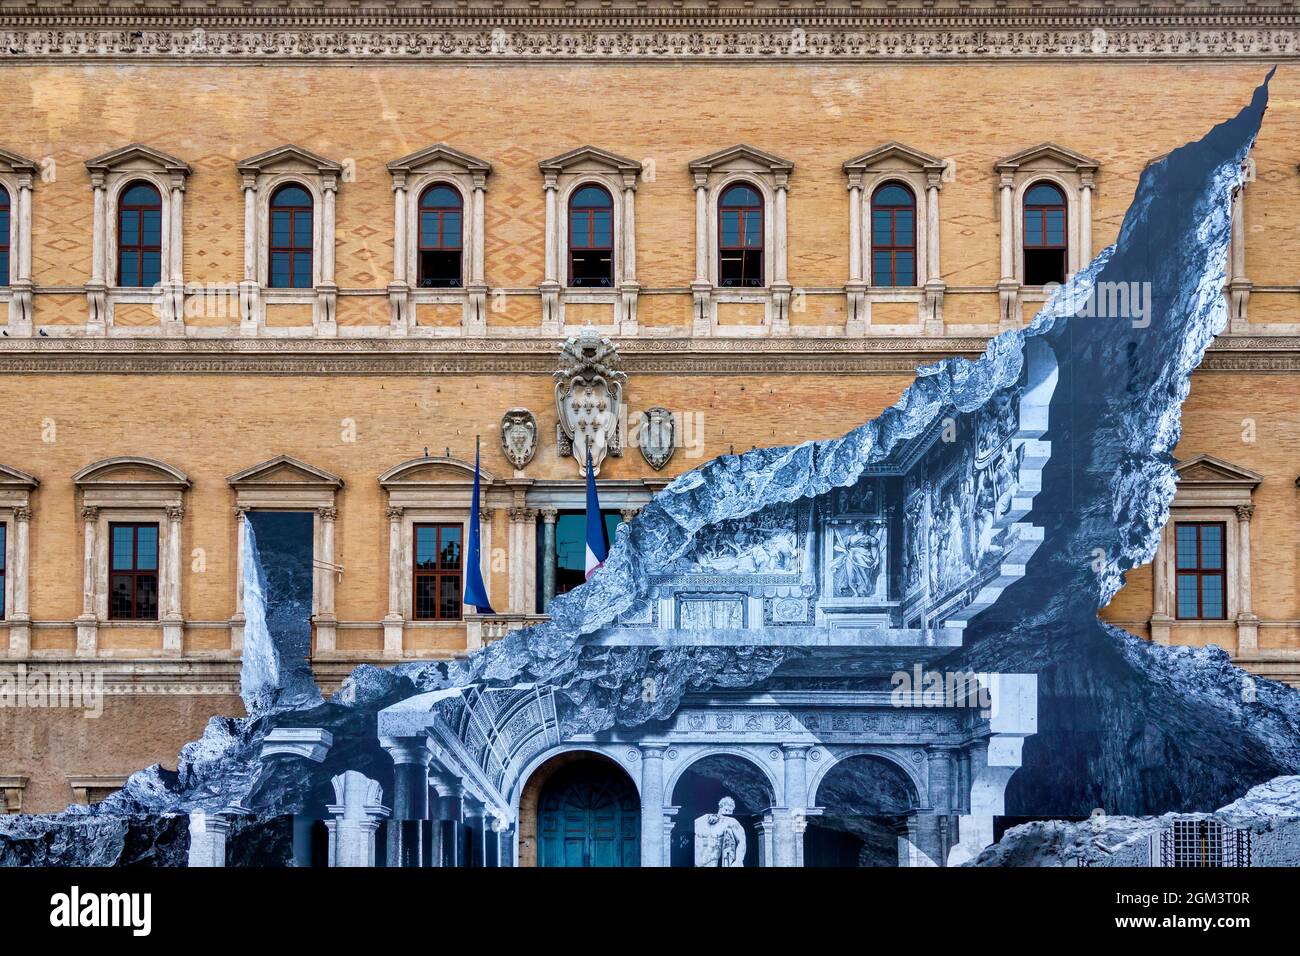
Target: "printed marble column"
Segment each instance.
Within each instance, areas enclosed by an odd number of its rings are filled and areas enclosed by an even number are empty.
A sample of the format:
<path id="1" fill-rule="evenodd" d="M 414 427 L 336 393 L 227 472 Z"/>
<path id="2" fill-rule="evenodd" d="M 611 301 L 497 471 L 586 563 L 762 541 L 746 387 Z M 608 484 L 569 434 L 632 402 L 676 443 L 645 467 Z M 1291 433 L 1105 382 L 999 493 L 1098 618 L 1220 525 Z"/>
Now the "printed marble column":
<path id="1" fill-rule="evenodd" d="M 231 820 L 228 815 L 195 811 L 189 814 L 189 841 L 188 866 L 192 868 L 226 867 L 227 838 L 231 827 Z"/>
<path id="2" fill-rule="evenodd" d="M 335 794 L 335 803 L 326 808 L 336 818 L 326 822 L 329 838 L 329 867 L 374 867 L 376 863 L 375 835 L 382 819 L 388 817 L 390 811 L 382 805 L 382 789 L 379 783 L 355 771 L 347 771 L 331 779 Z"/>
<path id="3" fill-rule="evenodd" d="M 438 796 L 438 809 L 435 815 L 440 822 L 439 830 L 441 851 L 439 855 L 440 865 L 447 867 L 458 867 L 466 865 L 464 856 L 465 794 L 461 781 L 449 775 L 440 775 L 432 779 L 432 785 Z"/>
<path id="4" fill-rule="evenodd" d="M 806 820 L 807 799 L 806 788 L 806 762 L 809 748 L 805 745 L 783 745 L 784 793 L 785 809 L 774 811 L 774 865 L 788 867 L 801 866 L 803 859 L 803 836 Z"/>
<path id="5" fill-rule="evenodd" d="M 316 619 L 316 652 L 333 652 L 336 648 L 336 620 L 334 602 L 336 572 L 335 545 L 335 524 L 338 510 L 331 507 L 317 508 L 320 530 L 321 566 L 318 579 L 319 585 Z"/>
<path id="6" fill-rule="evenodd" d="M 664 747 L 642 745 L 640 749 L 642 781 L 641 796 L 641 844 L 640 859 L 642 867 L 658 867 L 667 865 L 664 838 L 664 792 L 663 769 Z"/>
<path id="7" fill-rule="evenodd" d="M 1254 510 L 1253 504 L 1236 505 L 1238 537 L 1237 583 L 1238 587 L 1236 624 L 1237 628 L 1237 657 L 1255 657 L 1258 653 L 1258 636 L 1259 618 L 1254 614 L 1252 604 L 1251 558 L 1250 523 Z"/>
<path id="8" fill-rule="evenodd" d="M 9 618 L 9 654 L 16 657 L 26 656 L 30 651 L 29 574 L 29 524 L 32 512 L 27 507 L 17 507 L 12 512 L 14 524 L 13 563 L 9 571 L 12 582 L 12 608 Z"/>
<path id="9" fill-rule="evenodd" d="M 496 818 L 492 824 L 496 835 L 496 843 L 498 852 L 497 863 L 498 867 L 515 867 L 515 825 Z"/>
<path id="10" fill-rule="evenodd" d="M 386 512 L 389 524 L 388 561 L 388 608 L 384 620 L 384 655 L 388 658 L 396 658 L 401 656 L 403 649 L 404 618 L 402 613 L 406 562 L 404 560 L 401 536 L 403 507 L 389 507 Z"/>
<path id="11" fill-rule="evenodd" d="M 388 830 L 388 866 L 417 867 L 424 865 L 421 822 L 429 819 L 429 767 L 432 757 L 426 742 L 421 738 L 380 738 L 380 744 L 394 762 L 393 823 Z"/>
<path id="12" fill-rule="evenodd" d="M 181 556 L 182 522 L 185 510 L 179 506 L 169 506 L 165 510 L 168 525 L 165 561 L 165 583 L 162 596 L 163 651 L 165 655 L 180 656 L 183 648 L 183 621 L 181 609 L 181 583 L 183 575 Z"/>
<path id="13" fill-rule="evenodd" d="M 83 576 L 83 607 L 81 615 L 77 620 L 77 637 L 76 656 L 94 656 L 97 652 L 97 622 L 95 607 L 96 554 L 97 548 L 96 533 L 99 511 L 98 507 L 83 507 L 81 512 L 84 527 Z"/>
<path id="14" fill-rule="evenodd" d="M 555 596 L 557 581 L 556 526 L 558 515 L 558 508 L 542 508 L 541 513 L 543 524 L 543 611 L 549 613 L 549 607 Z"/>
<path id="15" fill-rule="evenodd" d="M 471 868 L 487 868 L 487 849 L 485 807 L 482 802 L 467 796 L 463 802 L 465 836 L 468 848 L 464 865 Z"/>
<path id="16" fill-rule="evenodd" d="M 929 822 L 929 831 L 923 835 L 923 840 L 930 845 L 923 845 L 922 849 L 933 859 L 936 865 L 943 866 L 946 860 L 950 840 L 949 836 L 952 810 L 951 803 L 952 772 L 950 754 L 945 750 L 935 749 L 928 752 L 928 787 L 929 801 L 933 812 Z"/>

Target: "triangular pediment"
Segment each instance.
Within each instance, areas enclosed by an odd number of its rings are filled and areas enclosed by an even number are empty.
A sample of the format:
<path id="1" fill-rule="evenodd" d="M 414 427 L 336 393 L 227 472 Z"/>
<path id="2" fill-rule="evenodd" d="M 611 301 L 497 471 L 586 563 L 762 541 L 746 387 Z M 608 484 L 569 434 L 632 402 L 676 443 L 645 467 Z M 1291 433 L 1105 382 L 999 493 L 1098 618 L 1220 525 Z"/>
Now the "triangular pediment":
<path id="1" fill-rule="evenodd" d="M 190 166 L 178 158 L 152 147 L 136 143 L 110 151 L 87 161 L 85 165 L 90 172 L 108 172 L 120 169 L 149 169 L 184 175 L 188 175 L 191 171 Z"/>
<path id="2" fill-rule="evenodd" d="M 227 478 L 228 484 L 237 488 L 241 487 L 270 485 L 302 487 L 321 487 L 338 488 L 344 486 L 343 478 L 287 455 L 279 455 L 274 458 L 243 470 Z"/>
<path id="3" fill-rule="evenodd" d="M 538 164 L 542 172 L 561 172 L 573 169 L 581 169 L 604 168 L 626 173 L 639 173 L 642 165 L 636 161 L 597 147 L 587 145 L 568 151 Z"/>
<path id="4" fill-rule="evenodd" d="M 238 162 L 236 166 L 239 172 L 246 174 L 256 174 L 283 167 L 288 167 L 298 170 L 306 170 L 318 173 L 339 173 L 342 169 L 341 165 L 303 148 L 290 144 L 286 144 L 258 154 Z"/>
<path id="5" fill-rule="evenodd" d="M 10 172 L 24 172 L 33 174 L 39 169 L 35 162 L 13 152 L 0 148 L 0 169 L 4 169 Z"/>
<path id="6" fill-rule="evenodd" d="M 894 141 L 890 141 L 844 163 L 842 168 L 847 172 L 880 169 L 907 169 L 928 172 L 942 172 L 945 166 L 944 160 Z"/>
<path id="7" fill-rule="evenodd" d="M 1046 142 L 1015 153 L 998 161 L 994 166 L 997 172 L 1012 171 L 1022 168 L 1067 169 L 1078 171 L 1096 171 L 1099 166 L 1097 161 L 1077 152 L 1054 143 Z"/>
<path id="8" fill-rule="evenodd" d="M 1201 454 L 1181 461 L 1175 467 L 1180 485 L 1192 483 L 1202 484 L 1207 483 L 1247 486 L 1252 489 L 1262 482 L 1263 476 L 1250 470 L 1208 455 Z"/>
<path id="9" fill-rule="evenodd" d="M 389 172 L 416 172 L 430 168 L 448 165 L 470 173 L 489 174 L 493 168 L 490 163 L 442 143 L 438 143 L 417 151 L 387 164 Z"/>
<path id="10" fill-rule="evenodd" d="M 775 155 L 745 144 L 737 144 L 696 159 L 689 163 L 689 169 L 693 173 L 732 169 L 762 170 L 772 172 L 790 172 L 793 168 L 793 163 Z"/>
<path id="11" fill-rule="evenodd" d="M 379 483 L 386 488 L 405 486 L 439 484 L 472 484 L 474 473 L 474 464 L 454 457 L 429 456 L 408 460 L 392 467 L 379 476 Z M 491 473 L 480 467 L 480 485 L 490 485 L 495 479 Z"/>
<path id="12" fill-rule="evenodd" d="M 36 477 L 20 470 L 6 466 L 0 464 L 0 487 L 19 488 L 27 490 L 33 490 L 39 486 L 40 482 Z"/>
<path id="13" fill-rule="evenodd" d="M 151 485 L 188 488 L 191 484 L 189 477 L 181 470 L 158 460 L 135 456 L 121 456 L 98 461 L 86 466 L 72 476 L 73 483 L 82 486 L 113 484 L 130 485 L 147 484 Z"/>

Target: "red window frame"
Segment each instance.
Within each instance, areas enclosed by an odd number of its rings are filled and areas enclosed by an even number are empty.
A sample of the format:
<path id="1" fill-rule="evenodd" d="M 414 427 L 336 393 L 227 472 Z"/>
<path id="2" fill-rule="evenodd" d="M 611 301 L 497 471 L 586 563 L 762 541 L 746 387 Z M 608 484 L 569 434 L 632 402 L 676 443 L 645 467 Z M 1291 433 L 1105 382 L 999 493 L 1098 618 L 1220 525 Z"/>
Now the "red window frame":
<path id="1" fill-rule="evenodd" d="M 1062 282 L 1068 270 L 1068 253 L 1069 231 L 1068 208 L 1064 192 L 1054 183 L 1046 181 L 1039 181 L 1032 184 L 1025 193 L 1026 199 L 1022 208 L 1022 266 L 1025 253 L 1031 250 L 1045 250 L 1060 251 L 1062 260 Z M 1058 243 L 1048 241 L 1048 212 L 1058 209 L 1061 213 L 1062 225 L 1061 229 L 1062 241 Z M 1029 194 L 1039 187 L 1051 188 L 1059 198 L 1060 202 L 1046 203 L 1037 202 L 1031 203 L 1027 201 Z M 1029 242 L 1031 217 L 1037 217 L 1038 228 L 1042 241 L 1035 243 Z"/>
<path id="2" fill-rule="evenodd" d="M 4 268 L 0 270 L 0 287 L 6 287 L 10 285 L 10 273 L 11 269 L 10 256 L 10 234 L 12 219 L 12 212 L 9 192 L 0 184 L 0 252 L 3 256 Z"/>
<path id="3" fill-rule="evenodd" d="M 917 205 L 915 193 L 905 184 L 895 181 L 889 181 L 882 184 L 873 192 L 870 209 L 871 281 L 872 286 L 908 287 L 917 285 L 916 231 Z M 898 212 L 908 211 L 912 214 L 911 244 L 897 243 L 898 221 Z M 901 253 L 910 253 L 912 258 L 911 276 L 913 281 L 905 284 L 897 282 L 898 270 L 897 256 Z M 878 243 L 876 235 L 876 211 L 889 213 L 889 243 Z M 910 201 L 906 204 L 889 203 L 878 200 L 879 195 L 891 188 L 903 189 Z M 875 265 L 877 253 L 889 254 L 889 265 L 888 282 L 882 282 Z"/>
<path id="4" fill-rule="evenodd" d="M 115 522 L 109 524 L 108 535 L 109 618 L 115 620 L 155 620 L 159 619 L 161 544 L 159 524 L 150 522 Z M 132 546 L 131 569 L 113 568 L 115 530 L 126 528 L 132 529 Z M 139 530 L 143 528 L 153 529 L 155 537 L 154 569 L 139 569 Z M 120 577 L 129 577 L 131 612 L 125 615 L 114 612 L 113 593 L 113 581 Z M 139 578 L 152 578 L 154 586 L 154 606 L 152 614 L 143 614 L 138 605 L 138 582 Z"/>
<path id="5" fill-rule="evenodd" d="M 577 254 L 607 253 L 609 261 L 609 285 L 598 285 L 582 286 L 588 288 L 612 288 L 615 281 L 614 254 L 614 233 L 615 221 L 614 200 L 608 189 L 597 183 L 584 183 L 576 188 L 568 205 L 568 283 L 571 288 L 575 285 L 574 260 Z M 609 243 L 596 244 L 596 216 L 597 212 L 609 215 Z M 587 189 L 595 190 L 604 195 L 608 204 L 581 203 L 576 200 Z M 575 220 L 582 216 L 585 226 L 585 236 L 575 229 Z"/>
<path id="6" fill-rule="evenodd" d="M 1227 527 L 1225 522 L 1176 522 L 1174 531 L 1175 617 L 1181 620 L 1226 620 L 1227 614 Z M 1193 527 L 1196 531 L 1196 566 L 1183 566 L 1180 558 L 1178 544 L 1179 530 Z M 1206 567 L 1204 563 L 1204 530 L 1211 527 L 1218 529 L 1220 543 L 1219 568 Z M 1221 614 L 1207 615 L 1204 608 L 1204 581 L 1207 577 L 1217 579 L 1219 583 L 1220 605 Z M 1182 581 L 1183 577 L 1194 577 L 1196 581 L 1196 614 L 1192 616 L 1183 614 Z"/>
<path id="7" fill-rule="evenodd" d="M 425 280 L 423 259 L 418 253 L 427 252 L 455 252 L 463 254 L 464 202 L 459 190 L 446 183 L 439 182 L 429 185 L 421 194 L 417 209 L 417 283 L 424 288 Z M 456 205 L 425 205 L 437 190 L 446 190 L 455 197 Z M 425 229 L 426 217 L 432 218 L 437 241 L 431 244 L 425 242 Z M 456 213 L 459 227 L 454 230 L 454 241 L 448 241 L 448 213 Z"/>
<path id="8" fill-rule="evenodd" d="M 118 205 L 117 241 L 118 245 L 117 264 L 117 286 L 122 287 L 143 288 L 145 275 L 145 255 L 153 255 L 159 259 L 159 277 L 161 281 L 161 224 L 162 208 L 161 195 L 153 184 L 141 181 L 129 183 L 121 192 Z M 159 216 L 159 243 L 155 245 L 145 243 L 144 215 L 148 212 L 157 212 Z M 138 187 L 148 188 L 155 200 L 149 203 L 126 201 L 126 196 Z M 123 258 L 127 253 L 136 253 L 135 276 L 131 277 L 124 275 Z M 127 243 L 122 240 L 126 233 L 125 226 L 128 216 L 134 216 L 136 243 Z"/>
<path id="9" fill-rule="evenodd" d="M 738 182 L 727 186 L 719 196 L 717 224 L 718 264 L 718 284 L 723 285 L 723 253 L 728 252 L 738 252 L 742 254 L 742 272 L 740 285 L 727 288 L 761 288 L 765 286 L 765 263 L 764 200 L 762 192 L 749 182 Z M 724 238 L 725 216 L 729 213 L 735 213 L 737 222 L 737 242 L 729 243 Z M 752 192 L 756 203 L 728 203 L 728 196 L 743 189 Z M 757 276 L 751 276 L 744 270 L 743 254 L 757 252 Z M 746 245 L 749 222 L 757 218 L 758 246 Z"/>
<path id="10" fill-rule="evenodd" d="M 272 196 L 268 211 L 268 239 L 267 286 L 273 288 L 305 289 L 311 287 L 314 273 L 314 202 L 308 189 L 295 181 L 280 185 Z M 272 280 L 274 275 L 273 262 L 276 253 L 286 254 L 288 263 L 287 284 L 282 286 L 273 285 Z M 307 194 L 310 201 L 307 206 L 277 206 L 277 201 L 286 191 L 296 188 Z M 287 244 L 275 245 L 274 217 L 277 213 L 288 214 Z M 308 286 L 297 286 L 295 268 L 298 255 L 307 254 Z M 308 224 L 307 234 L 309 238 L 306 247 L 298 245 L 296 240 L 298 220 L 305 217 Z"/>
<path id="11" fill-rule="evenodd" d="M 464 575 L 464 528 L 462 524 L 453 522 L 425 522 L 412 525 L 412 619 L 417 620 L 461 620 L 463 616 Z M 421 529 L 435 529 L 437 533 L 435 553 L 436 559 L 434 568 L 421 568 L 419 558 L 419 534 Z M 444 567 L 442 556 L 443 548 L 443 531 L 455 530 L 459 536 L 455 567 Z M 441 602 L 442 581 L 449 578 L 455 579 L 456 611 L 454 615 L 444 615 Z M 434 605 L 432 614 L 421 613 L 420 594 L 421 581 L 433 580 Z"/>

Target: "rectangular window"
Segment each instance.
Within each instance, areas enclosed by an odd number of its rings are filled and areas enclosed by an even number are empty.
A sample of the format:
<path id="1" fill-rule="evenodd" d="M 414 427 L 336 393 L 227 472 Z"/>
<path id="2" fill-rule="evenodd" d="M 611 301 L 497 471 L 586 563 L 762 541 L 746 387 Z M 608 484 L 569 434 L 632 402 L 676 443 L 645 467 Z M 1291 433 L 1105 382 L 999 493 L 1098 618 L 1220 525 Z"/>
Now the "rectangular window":
<path id="1" fill-rule="evenodd" d="M 413 527 L 414 549 L 414 572 L 413 617 L 417 620 L 459 620 L 462 616 L 463 581 L 462 574 L 462 526 L 458 524 L 417 524 Z"/>
<path id="2" fill-rule="evenodd" d="M 1199 620 L 1223 620 L 1226 616 L 1226 581 L 1225 548 L 1226 524 L 1220 523 L 1196 522 L 1179 523 L 1175 527 L 1176 575 L 1176 607 L 1178 619 Z"/>
<path id="3" fill-rule="evenodd" d="M 159 583 L 158 566 L 158 542 L 159 532 L 157 524 L 115 523 L 109 526 L 110 550 L 109 617 L 116 620 L 157 620 Z"/>

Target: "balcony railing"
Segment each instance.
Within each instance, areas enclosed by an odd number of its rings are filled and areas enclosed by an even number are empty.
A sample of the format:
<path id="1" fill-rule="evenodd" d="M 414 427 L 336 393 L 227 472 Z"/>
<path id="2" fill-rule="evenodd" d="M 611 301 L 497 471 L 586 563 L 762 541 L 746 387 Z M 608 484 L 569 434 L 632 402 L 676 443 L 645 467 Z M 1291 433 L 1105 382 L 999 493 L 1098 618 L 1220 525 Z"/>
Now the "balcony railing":
<path id="1" fill-rule="evenodd" d="M 550 619 L 546 614 L 515 612 L 490 614 L 465 614 L 464 618 L 467 630 L 467 649 L 473 651 L 505 637 L 510 631 L 519 630 Z"/>

